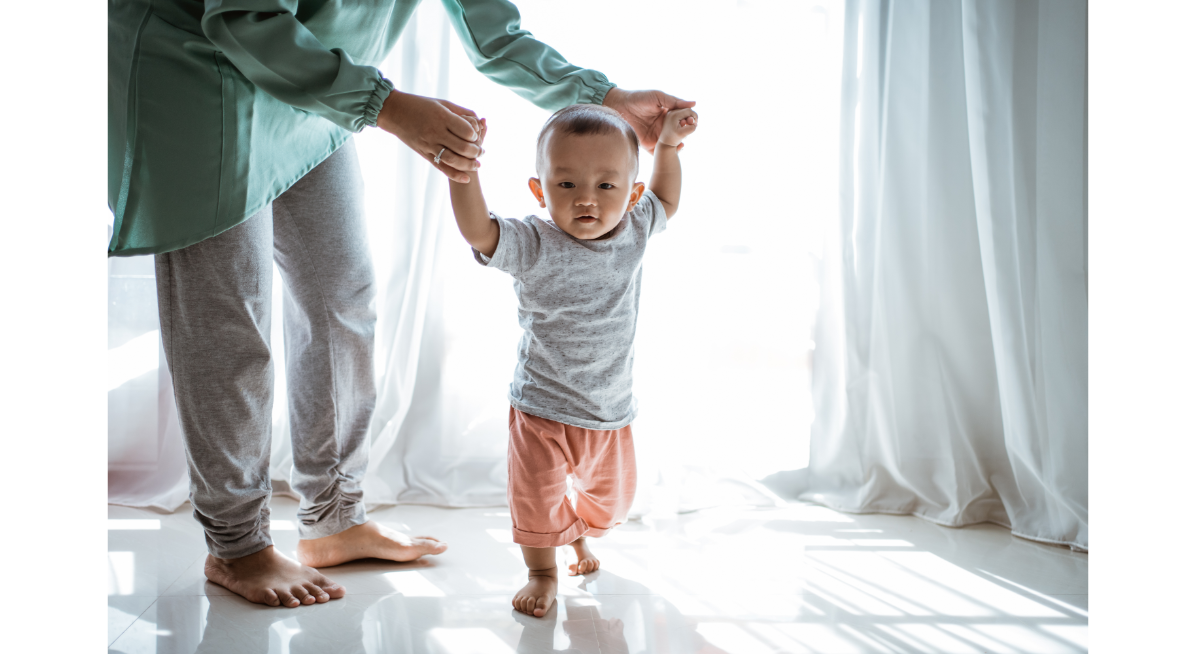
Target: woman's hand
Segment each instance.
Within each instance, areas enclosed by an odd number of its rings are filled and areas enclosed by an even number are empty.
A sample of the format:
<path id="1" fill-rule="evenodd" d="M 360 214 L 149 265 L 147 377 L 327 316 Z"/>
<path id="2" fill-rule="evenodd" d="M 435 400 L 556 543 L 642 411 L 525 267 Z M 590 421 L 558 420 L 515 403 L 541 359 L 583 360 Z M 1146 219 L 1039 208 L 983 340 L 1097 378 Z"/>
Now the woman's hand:
<path id="1" fill-rule="evenodd" d="M 476 113 L 447 101 L 393 91 L 386 99 L 378 116 L 377 126 L 395 136 L 452 180 L 461 183 L 469 183 L 468 172 L 478 169 L 481 164 L 477 159 L 484 151 L 480 146 L 479 124 Z M 434 162 L 439 154 L 440 163 Z"/>
<path id="2" fill-rule="evenodd" d="M 690 108 L 697 104 L 693 101 L 684 101 L 663 92 L 654 90 L 640 91 L 625 91 L 616 87 L 609 90 L 603 101 L 603 105 L 616 110 L 631 124 L 641 144 L 648 152 L 653 154 L 667 113 L 672 110 Z"/>

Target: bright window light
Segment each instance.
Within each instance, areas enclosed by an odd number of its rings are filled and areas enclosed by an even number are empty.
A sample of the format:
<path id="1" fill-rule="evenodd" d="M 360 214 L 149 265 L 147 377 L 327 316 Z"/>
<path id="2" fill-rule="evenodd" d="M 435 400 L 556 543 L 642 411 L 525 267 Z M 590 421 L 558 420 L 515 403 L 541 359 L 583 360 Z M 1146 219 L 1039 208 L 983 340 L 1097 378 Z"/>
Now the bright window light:
<path id="1" fill-rule="evenodd" d="M 132 595 L 134 591 L 135 567 L 134 552 L 128 551 L 108 551 L 109 572 L 108 595 Z"/>
<path id="2" fill-rule="evenodd" d="M 897 539 L 851 539 L 847 541 L 854 545 L 864 547 L 914 547 L 914 545 L 908 541 Z"/>
<path id="3" fill-rule="evenodd" d="M 446 594 L 416 570 L 405 570 L 396 572 L 384 573 L 383 578 L 399 593 L 407 597 L 444 597 Z"/>
<path id="4" fill-rule="evenodd" d="M 1086 623 L 1085 625 L 1043 625 L 1042 629 L 1048 633 L 1060 639 L 1075 645 L 1078 651 L 1088 651 L 1089 647 L 1088 642 L 1088 631 Z"/>
<path id="5" fill-rule="evenodd" d="M 1088 618 L 1088 612 L 1082 609 L 1045 594 L 1001 576 L 992 573 L 986 570 L 981 569 L 977 571 L 999 581 L 999 583 L 1007 585 L 1022 592 L 1027 595 L 1037 598 L 1043 602 L 1059 606 L 1082 615 Z"/>
<path id="6" fill-rule="evenodd" d="M 499 543 L 513 543 L 513 537 L 510 529 L 487 529 L 486 531 L 489 536 Z"/>
<path id="7" fill-rule="evenodd" d="M 160 520 L 154 519 L 107 519 L 107 531 L 138 530 L 161 530 L 161 525 Z"/>
<path id="8" fill-rule="evenodd" d="M 111 391 L 136 378 L 159 367 L 159 331 L 153 330 L 136 337 L 117 347 L 108 350 L 108 365 L 109 369 L 108 390 Z"/>
<path id="9" fill-rule="evenodd" d="M 698 625 L 697 632 L 712 644 L 726 651 L 744 654 L 771 654 L 776 651 L 774 647 L 763 642 L 739 626 L 728 623 L 703 623 Z"/>
<path id="10" fill-rule="evenodd" d="M 501 640 L 491 630 L 480 628 L 459 628 L 455 629 L 441 628 L 435 628 L 429 631 L 429 639 L 435 642 L 445 654 L 514 654 L 514 650 Z"/>

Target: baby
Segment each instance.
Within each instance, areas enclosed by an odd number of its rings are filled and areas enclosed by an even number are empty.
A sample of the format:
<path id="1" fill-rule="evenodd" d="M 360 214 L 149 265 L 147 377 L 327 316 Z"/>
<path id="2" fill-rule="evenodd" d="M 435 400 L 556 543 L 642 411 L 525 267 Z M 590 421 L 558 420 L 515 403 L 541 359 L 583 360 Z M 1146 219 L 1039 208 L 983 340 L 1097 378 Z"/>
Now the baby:
<path id="1" fill-rule="evenodd" d="M 603 106 L 578 104 L 559 110 L 544 125 L 537 144 L 536 177 L 528 180 L 531 191 L 552 222 L 531 216 L 518 220 L 491 216 L 474 171 L 468 184 L 450 183 L 452 204 L 459 228 L 479 263 L 512 274 L 519 305 L 518 316 L 523 332 L 514 379 L 510 387 L 508 490 L 514 542 L 521 546 L 530 579 L 511 602 L 517 610 L 538 617 L 545 615 L 557 596 L 556 547 L 570 544 L 578 561 L 568 567 L 573 576 L 598 570 L 599 562 L 587 545 L 587 538 L 601 536 L 625 520 L 636 490 L 636 467 L 630 424 L 637 412 L 631 377 L 642 260 L 648 238 L 665 229 L 667 220 L 677 211 L 682 183 L 678 145 L 697 128 L 697 115 L 691 108 L 668 112 L 656 147 L 654 171 L 647 190 L 637 179 L 639 142 L 632 128 L 617 112 Z M 566 478 L 572 475 L 576 504 L 566 498 Z M 487 130 L 482 120 L 478 145 Z"/>

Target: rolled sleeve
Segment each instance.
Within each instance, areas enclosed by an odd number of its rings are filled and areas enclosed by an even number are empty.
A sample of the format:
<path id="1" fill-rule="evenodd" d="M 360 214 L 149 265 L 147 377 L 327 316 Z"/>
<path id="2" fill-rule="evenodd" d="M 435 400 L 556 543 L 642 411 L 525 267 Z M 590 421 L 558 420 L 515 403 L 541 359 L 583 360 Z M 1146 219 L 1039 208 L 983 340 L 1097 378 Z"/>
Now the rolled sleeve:
<path id="1" fill-rule="evenodd" d="M 328 49 L 296 17 L 297 2 L 293 0 L 206 0 L 201 25 L 204 33 L 242 74 L 260 89 L 288 104 L 323 117 L 349 131 L 358 132 L 368 125 L 376 125 L 378 113 L 394 85 L 374 67 L 356 64 L 348 54 L 339 48 Z"/>
<path id="2" fill-rule="evenodd" d="M 517 94 L 542 108 L 552 111 L 577 103 L 601 104 L 609 90 L 615 86 L 601 72 L 572 65 L 557 51 L 534 38 L 529 31 L 521 29 L 519 12 L 515 5 L 505 0 L 442 0 L 452 23 L 475 68 L 490 79 L 513 90 Z"/>

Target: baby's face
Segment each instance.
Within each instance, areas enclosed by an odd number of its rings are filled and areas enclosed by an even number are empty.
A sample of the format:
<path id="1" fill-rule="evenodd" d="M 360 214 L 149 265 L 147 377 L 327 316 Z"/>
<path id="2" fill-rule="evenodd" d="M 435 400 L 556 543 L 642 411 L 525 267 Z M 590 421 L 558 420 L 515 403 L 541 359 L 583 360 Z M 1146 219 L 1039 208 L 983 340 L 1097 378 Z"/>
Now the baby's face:
<path id="1" fill-rule="evenodd" d="M 611 134 L 567 135 L 550 134 L 539 179 L 529 179 L 531 188 L 541 206 L 547 208 L 554 223 L 566 233 L 583 240 L 600 238 L 612 230 L 642 195 L 644 184 L 635 182 L 636 162 L 628 140 L 624 135 L 616 132 Z"/>

